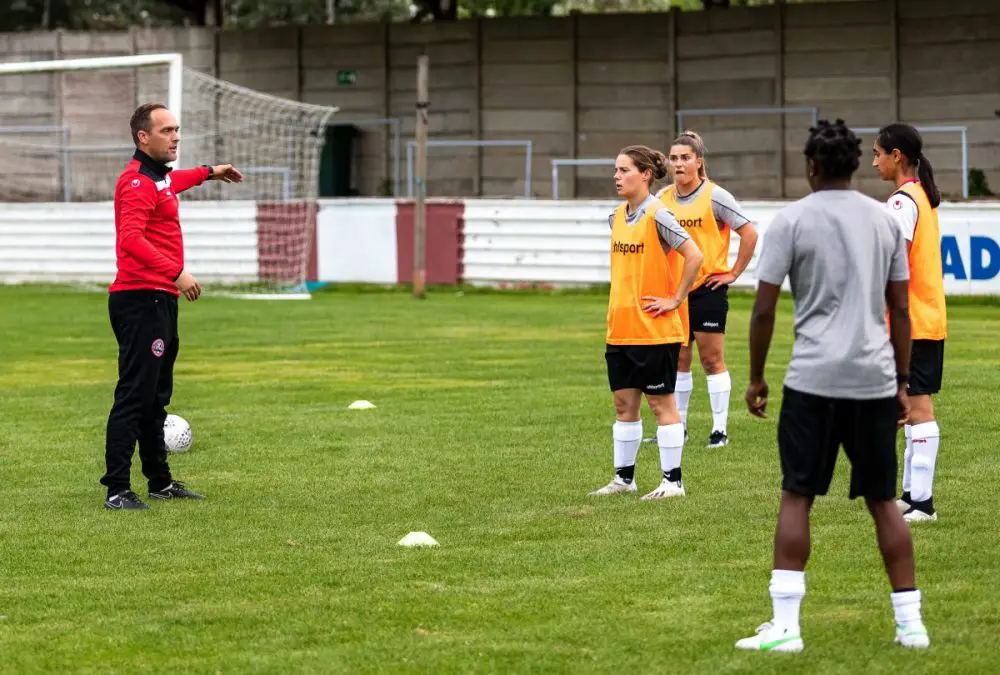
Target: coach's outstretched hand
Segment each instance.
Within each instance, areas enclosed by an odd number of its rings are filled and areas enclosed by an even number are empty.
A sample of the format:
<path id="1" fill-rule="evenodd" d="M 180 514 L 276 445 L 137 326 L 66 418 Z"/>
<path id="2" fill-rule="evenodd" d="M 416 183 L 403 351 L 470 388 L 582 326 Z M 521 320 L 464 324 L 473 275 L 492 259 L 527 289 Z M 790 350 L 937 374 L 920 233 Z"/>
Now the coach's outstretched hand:
<path id="1" fill-rule="evenodd" d="M 212 168 L 212 175 L 209 180 L 219 180 L 228 183 L 237 183 L 242 182 L 243 176 L 241 172 L 236 169 L 232 164 L 224 164 L 222 165 L 217 165 Z"/>
<path id="2" fill-rule="evenodd" d="M 769 389 L 767 382 L 763 378 L 756 382 L 751 380 L 745 396 L 749 411 L 752 415 L 766 420 L 766 411 Z"/>

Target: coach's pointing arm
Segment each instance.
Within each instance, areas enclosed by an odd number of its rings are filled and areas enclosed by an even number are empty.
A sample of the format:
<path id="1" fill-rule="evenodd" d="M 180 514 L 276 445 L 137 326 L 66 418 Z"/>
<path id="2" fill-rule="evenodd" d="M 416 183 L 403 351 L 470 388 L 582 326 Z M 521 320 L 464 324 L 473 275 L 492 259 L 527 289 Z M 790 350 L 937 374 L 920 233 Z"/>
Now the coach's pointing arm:
<path id="1" fill-rule="evenodd" d="M 217 180 L 228 183 L 235 183 L 242 182 L 243 174 L 230 164 L 213 166 L 204 166 L 188 169 L 176 169 L 171 172 L 171 184 L 175 193 L 180 193 L 199 185 L 208 180 Z"/>

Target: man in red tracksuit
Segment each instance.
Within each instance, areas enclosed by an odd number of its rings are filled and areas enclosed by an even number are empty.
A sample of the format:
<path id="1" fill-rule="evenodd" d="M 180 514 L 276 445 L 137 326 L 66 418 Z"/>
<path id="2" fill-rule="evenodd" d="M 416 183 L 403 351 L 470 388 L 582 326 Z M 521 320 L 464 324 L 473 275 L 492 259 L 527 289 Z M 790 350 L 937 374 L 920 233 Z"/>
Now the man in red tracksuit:
<path id="1" fill-rule="evenodd" d="M 203 289 L 185 266 L 182 232 L 179 221 L 177 194 L 211 179 L 239 183 L 243 176 L 231 165 L 173 170 L 166 164 L 176 159 L 180 138 L 177 120 L 162 104 L 142 104 L 131 118 L 131 132 L 137 150 L 117 182 L 114 200 L 116 233 L 117 276 L 109 291 L 109 318 L 119 346 L 118 364 L 119 376 L 107 425 L 106 444 L 106 472 L 100 482 L 107 487 L 106 509 L 149 509 L 130 488 L 131 462 L 136 443 L 151 499 L 203 498 L 172 478 L 168 464 L 163 427 L 172 392 L 174 364 L 178 353 L 177 315 L 179 294 L 194 302 Z"/>

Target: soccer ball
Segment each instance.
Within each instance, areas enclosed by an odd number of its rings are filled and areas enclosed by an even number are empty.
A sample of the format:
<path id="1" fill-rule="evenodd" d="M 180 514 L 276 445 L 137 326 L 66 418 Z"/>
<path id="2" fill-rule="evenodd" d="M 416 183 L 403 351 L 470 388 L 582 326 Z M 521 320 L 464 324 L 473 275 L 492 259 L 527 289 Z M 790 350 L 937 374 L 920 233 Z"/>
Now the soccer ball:
<path id="1" fill-rule="evenodd" d="M 192 430 L 190 424 L 183 418 L 177 415 L 172 414 L 168 414 L 164 423 L 164 436 L 165 442 L 168 452 L 184 453 L 189 450 L 193 441 Z"/>

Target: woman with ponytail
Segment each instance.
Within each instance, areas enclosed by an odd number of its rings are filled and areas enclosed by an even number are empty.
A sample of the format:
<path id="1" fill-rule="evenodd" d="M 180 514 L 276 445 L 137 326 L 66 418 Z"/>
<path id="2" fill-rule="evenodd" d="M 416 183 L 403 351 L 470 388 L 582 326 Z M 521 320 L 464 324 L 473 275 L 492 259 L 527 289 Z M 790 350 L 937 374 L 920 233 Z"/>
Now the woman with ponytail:
<path id="1" fill-rule="evenodd" d="M 908 124 L 894 123 L 881 129 L 873 146 L 873 164 L 882 179 L 893 182 L 896 188 L 888 201 L 888 208 L 895 216 L 907 241 L 910 273 L 909 294 L 912 345 L 910 378 L 908 388 L 911 406 L 910 418 L 904 429 L 906 442 L 903 473 L 902 495 L 897 504 L 908 522 L 935 521 L 938 517 L 932 501 L 932 487 L 940 434 L 931 397 L 941 389 L 947 322 L 937 208 L 941 201 L 930 161 L 923 155 L 921 134 Z"/>
<path id="2" fill-rule="evenodd" d="M 728 311 L 728 288 L 742 273 L 752 259 L 757 239 L 756 229 L 732 194 L 708 178 L 705 160 L 705 146 L 700 136 L 692 131 L 684 131 L 671 143 L 668 158 L 672 183 L 657 195 L 667 206 L 704 254 L 704 261 L 689 296 L 690 341 L 697 344 L 699 358 L 705 373 L 713 421 L 707 448 L 721 448 L 729 443 L 727 428 L 731 386 L 731 377 L 725 362 L 725 335 Z M 687 431 L 688 406 L 694 386 L 692 374 L 692 344 L 681 348 L 676 389 L 679 412 Z M 729 266 L 730 234 L 735 231 L 741 241 L 735 265 Z"/>

